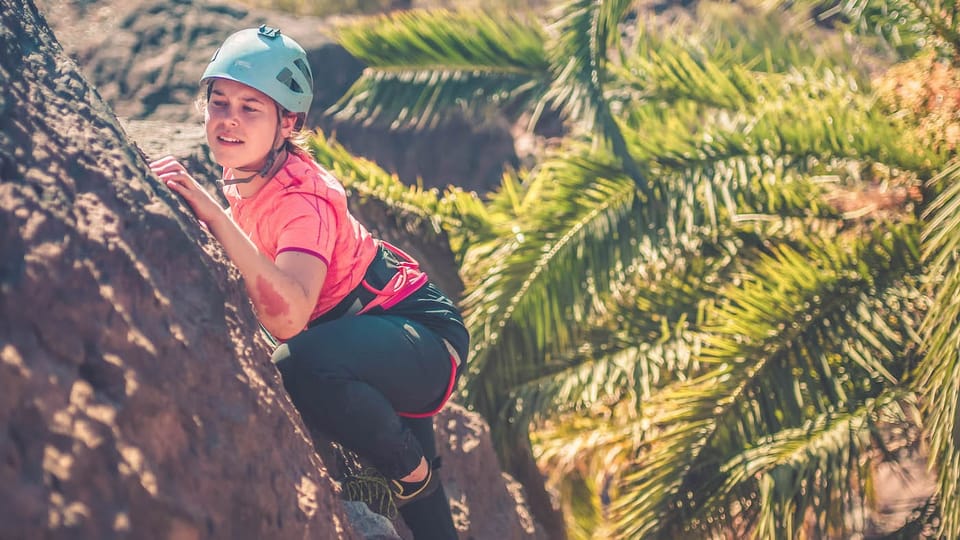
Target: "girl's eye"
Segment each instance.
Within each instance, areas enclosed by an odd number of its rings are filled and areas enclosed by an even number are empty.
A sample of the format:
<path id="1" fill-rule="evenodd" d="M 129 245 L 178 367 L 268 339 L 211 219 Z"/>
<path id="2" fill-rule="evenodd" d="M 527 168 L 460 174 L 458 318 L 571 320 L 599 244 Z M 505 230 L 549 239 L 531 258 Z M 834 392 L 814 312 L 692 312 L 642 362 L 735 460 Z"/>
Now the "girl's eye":
<path id="1" fill-rule="evenodd" d="M 222 108 L 226 107 L 226 102 L 222 101 L 212 101 L 211 100 L 210 105 L 216 108 Z"/>
<path id="2" fill-rule="evenodd" d="M 258 112 L 258 109 L 248 106 L 244 106 L 243 109 L 247 112 Z"/>

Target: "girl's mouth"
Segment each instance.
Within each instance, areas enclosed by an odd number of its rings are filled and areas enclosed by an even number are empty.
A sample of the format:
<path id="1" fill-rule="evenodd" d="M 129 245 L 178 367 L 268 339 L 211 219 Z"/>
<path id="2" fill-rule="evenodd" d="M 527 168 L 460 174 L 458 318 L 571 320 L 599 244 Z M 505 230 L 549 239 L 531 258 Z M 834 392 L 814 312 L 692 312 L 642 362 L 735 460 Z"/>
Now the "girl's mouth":
<path id="1" fill-rule="evenodd" d="M 243 141 L 239 139 L 220 135 L 216 138 L 222 143 L 229 144 L 241 144 Z"/>

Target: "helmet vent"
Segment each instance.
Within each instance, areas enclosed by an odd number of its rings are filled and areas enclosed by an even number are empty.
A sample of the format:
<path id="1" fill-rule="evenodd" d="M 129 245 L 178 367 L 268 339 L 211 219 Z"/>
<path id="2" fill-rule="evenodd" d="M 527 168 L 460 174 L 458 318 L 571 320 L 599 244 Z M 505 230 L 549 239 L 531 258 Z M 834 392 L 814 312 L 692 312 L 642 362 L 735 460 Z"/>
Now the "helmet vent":
<path id="1" fill-rule="evenodd" d="M 304 92 L 300 85 L 293 77 L 293 72 L 288 68 L 283 68 L 277 75 L 277 80 L 286 86 L 295 93 L 301 94 Z"/>
<path id="2" fill-rule="evenodd" d="M 293 62 L 296 67 L 301 71 L 308 82 L 312 91 L 313 81 L 311 71 L 308 64 L 304 60 L 300 58 L 296 58 Z"/>

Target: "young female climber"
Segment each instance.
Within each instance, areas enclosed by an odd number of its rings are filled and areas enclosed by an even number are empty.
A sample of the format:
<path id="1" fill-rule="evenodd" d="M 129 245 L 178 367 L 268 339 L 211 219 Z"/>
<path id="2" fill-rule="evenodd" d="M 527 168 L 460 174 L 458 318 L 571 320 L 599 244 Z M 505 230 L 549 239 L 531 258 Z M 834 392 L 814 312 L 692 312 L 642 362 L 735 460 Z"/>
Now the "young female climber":
<path id="1" fill-rule="evenodd" d="M 305 53 L 295 41 L 274 28 L 263 26 L 234 33 L 218 49 L 201 77 L 206 137 L 216 161 L 224 168 L 221 182 L 230 210 L 226 213 L 173 156 L 151 162 L 151 168 L 169 188 L 181 196 L 216 238 L 239 271 L 262 327 L 280 342 L 273 355 L 284 384 L 305 422 L 369 460 L 386 478 L 402 515 L 417 539 L 456 539 L 448 502 L 433 466 L 436 455 L 432 418 L 450 396 L 468 349 L 468 335 L 456 306 L 422 273 L 416 261 L 399 249 L 375 238 L 349 213 L 343 186 L 290 139 L 303 125 L 313 97 L 313 76 Z"/>

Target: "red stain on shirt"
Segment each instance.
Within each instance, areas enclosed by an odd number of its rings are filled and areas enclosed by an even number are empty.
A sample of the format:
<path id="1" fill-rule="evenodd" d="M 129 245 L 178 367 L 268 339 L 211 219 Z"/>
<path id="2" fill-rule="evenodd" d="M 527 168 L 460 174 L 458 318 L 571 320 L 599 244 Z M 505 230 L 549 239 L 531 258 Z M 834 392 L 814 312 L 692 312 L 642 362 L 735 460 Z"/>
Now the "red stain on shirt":
<path id="1" fill-rule="evenodd" d="M 263 308 L 265 316 L 272 317 L 289 314 L 290 306 L 281 295 L 277 292 L 272 283 L 262 276 L 257 276 L 256 288 L 261 307 Z"/>

